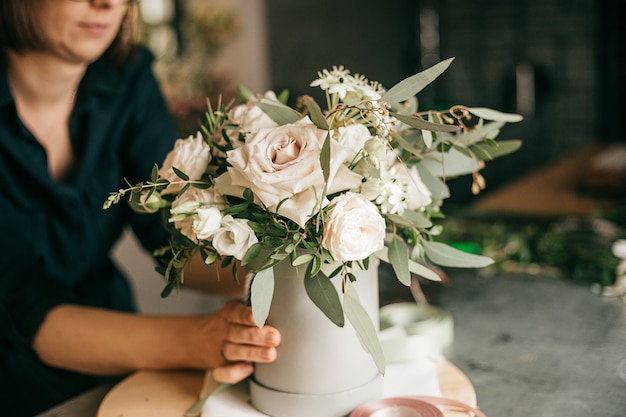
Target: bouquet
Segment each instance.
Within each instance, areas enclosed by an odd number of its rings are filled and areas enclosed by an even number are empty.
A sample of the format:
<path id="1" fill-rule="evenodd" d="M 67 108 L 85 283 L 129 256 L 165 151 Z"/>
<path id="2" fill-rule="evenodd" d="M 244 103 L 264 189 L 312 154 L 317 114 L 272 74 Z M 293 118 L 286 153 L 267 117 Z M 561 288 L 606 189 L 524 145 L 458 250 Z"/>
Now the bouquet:
<path id="1" fill-rule="evenodd" d="M 381 365 L 378 342 L 371 319 L 352 302 L 341 302 L 341 296 L 358 300 L 351 287 L 353 268 L 367 268 L 372 256 L 391 263 L 399 281 L 409 286 L 412 273 L 434 280 L 440 279 L 428 264 L 456 267 L 483 267 L 493 262 L 487 257 L 465 253 L 436 240 L 442 228 L 435 222 L 443 217 L 440 207 L 449 194 L 445 179 L 473 174 L 475 192 L 485 187 L 479 171 L 486 161 L 513 152 L 521 145 L 519 140 L 495 141 L 504 123 L 521 121 L 520 116 L 483 108 L 453 107 L 445 111 L 419 110 L 416 94 L 443 73 L 453 61 L 452 57 L 402 81 L 390 89 L 339 66 L 319 72 L 311 86 L 323 89 L 326 100 L 323 106 L 307 95 L 298 98 L 296 106 L 288 107 L 286 94 L 266 93 L 258 96 L 241 87 L 242 103 L 209 103 L 206 118 L 197 134 L 178 140 L 161 165 L 155 165 L 150 180 L 111 193 L 104 205 L 105 209 L 126 196 L 133 210 L 144 213 L 162 213 L 171 237 L 168 245 L 155 253 L 166 281 L 164 296 L 183 282 L 185 263 L 193 256 L 201 255 L 207 266 L 231 267 L 236 278 L 239 265 L 254 272 L 249 294 L 256 323 L 262 326 L 269 311 L 274 285 L 273 267 L 282 261 L 306 268 L 305 285 L 311 300 L 339 327 L 344 324 L 344 309 L 357 307 L 346 314 L 366 348 Z M 320 270 L 325 262 L 339 265 L 328 277 Z M 341 276 L 343 295 L 329 282 L 334 276 Z"/>

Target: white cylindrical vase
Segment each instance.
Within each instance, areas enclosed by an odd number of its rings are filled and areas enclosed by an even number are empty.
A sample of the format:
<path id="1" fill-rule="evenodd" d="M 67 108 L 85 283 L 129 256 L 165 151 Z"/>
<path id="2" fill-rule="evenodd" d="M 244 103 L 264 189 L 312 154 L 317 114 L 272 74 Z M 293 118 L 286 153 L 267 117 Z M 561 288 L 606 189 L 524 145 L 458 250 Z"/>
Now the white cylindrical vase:
<path id="1" fill-rule="evenodd" d="M 281 332 L 282 341 L 279 347 L 277 361 L 267 364 L 257 364 L 250 385 L 251 403 L 260 411 L 273 417 L 344 417 L 359 405 L 382 395 L 382 379 L 372 358 L 363 348 L 354 329 L 346 318 L 344 327 L 338 327 L 309 299 L 304 286 L 305 265 L 294 267 L 284 261 L 275 267 L 275 290 L 267 322 Z M 379 314 L 378 269 L 373 261 L 367 271 L 354 267 L 352 272 L 357 278 L 353 284 L 363 305 L 378 331 Z M 331 279 L 341 296 L 341 277 L 337 276 Z M 324 265 L 323 271 L 328 275 L 338 265 Z"/>

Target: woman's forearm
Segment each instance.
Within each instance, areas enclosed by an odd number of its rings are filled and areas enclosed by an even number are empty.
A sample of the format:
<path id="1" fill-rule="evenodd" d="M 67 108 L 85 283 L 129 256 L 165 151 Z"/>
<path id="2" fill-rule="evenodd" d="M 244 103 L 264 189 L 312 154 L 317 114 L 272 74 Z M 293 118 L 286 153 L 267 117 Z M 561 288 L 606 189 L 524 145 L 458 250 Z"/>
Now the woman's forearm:
<path id="1" fill-rule="evenodd" d="M 52 366 L 85 373 L 110 375 L 121 374 L 140 369 L 200 368 L 214 365 L 203 359 L 203 355 L 193 351 L 193 347 L 197 348 L 206 343 L 199 339 L 206 336 L 202 331 L 206 319 L 202 316 L 155 316 L 139 315 L 74 305 L 61 305 L 51 310 L 42 324 L 34 340 L 33 346 L 42 361 Z"/>

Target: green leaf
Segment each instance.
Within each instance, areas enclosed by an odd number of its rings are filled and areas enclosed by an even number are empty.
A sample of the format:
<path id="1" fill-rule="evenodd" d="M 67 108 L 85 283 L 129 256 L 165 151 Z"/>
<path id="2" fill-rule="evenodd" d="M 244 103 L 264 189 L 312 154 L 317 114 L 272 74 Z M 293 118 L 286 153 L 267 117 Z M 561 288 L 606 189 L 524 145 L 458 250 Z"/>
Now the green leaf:
<path id="1" fill-rule="evenodd" d="M 437 273 L 431 269 L 419 263 L 413 261 L 409 261 L 409 267 L 412 272 L 426 279 L 437 282 L 441 281 L 441 277 Z"/>
<path id="2" fill-rule="evenodd" d="M 254 261 L 261 251 L 263 247 L 262 243 L 258 242 L 254 244 L 246 251 L 241 261 L 241 265 L 244 266 L 248 264 L 253 261 Z"/>
<path id="3" fill-rule="evenodd" d="M 172 167 L 173 170 L 176 175 L 180 178 L 185 181 L 189 181 L 189 178 L 187 174 L 175 167 Z"/>
<path id="4" fill-rule="evenodd" d="M 154 164 L 154 165 L 151 172 L 151 181 L 155 183 L 157 182 L 158 178 L 158 174 L 159 168 L 157 164 Z"/>
<path id="5" fill-rule="evenodd" d="M 395 223 L 408 226 L 413 226 L 417 228 L 428 228 L 432 226 L 432 223 L 426 217 L 423 213 L 407 209 L 403 213 L 401 216 L 396 214 L 387 214 L 386 216 Z"/>
<path id="6" fill-rule="evenodd" d="M 258 327 L 262 327 L 264 325 L 269 313 L 274 291 L 274 272 L 273 268 L 267 268 L 257 272 L 254 277 L 251 284 L 250 293 L 251 304 L 254 320 Z"/>
<path id="7" fill-rule="evenodd" d="M 430 122 L 416 116 L 407 115 L 399 114 L 401 113 L 390 112 L 390 115 L 394 117 L 403 123 L 415 128 L 435 132 L 455 132 L 460 130 L 460 127 L 456 125 L 436 123 Z"/>
<path id="8" fill-rule="evenodd" d="M 474 108 L 468 108 L 469 112 L 481 118 L 488 120 L 495 121 L 499 121 L 503 122 L 512 123 L 518 122 L 523 120 L 523 116 L 518 114 L 506 113 L 501 112 L 487 108 L 476 107 Z"/>
<path id="9" fill-rule="evenodd" d="M 309 254 L 303 254 L 294 259 L 292 263 L 292 266 L 297 266 L 305 264 L 311 261 L 313 257 L 313 255 Z"/>
<path id="10" fill-rule="evenodd" d="M 443 73 L 450 65 L 454 58 L 449 58 L 421 72 L 411 76 L 398 83 L 386 92 L 381 99 L 381 100 L 392 104 L 402 102 L 414 96 Z"/>
<path id="11" fill-rule="evenodd" d="M 306 105 L 308 109 L 311 120 L 317 127 L 323 130 L 329 130 L 329 126 L 327 121 L 323 114 L 323 113 L 317 102 L 310 96 L 304 96 L 303 98 Z"/>
<path id="12" fill-rule="evenodd" d="M 471 158 L 455 149 L 451 149 L 445 153 L 437 152 L 429 152 L 426 156 L 418 165 L 428 169 L 434 176 L 441 178 L 449 178 L 469 174 L 481 170 L 477 160 Z"/>
<path id="13" fill-rule="evenodd" d="M 301 119 L 302 115 L 296 111 L 289 107 L 283 104 L 276 101 L 264 98 L 261 98 L 256 105 L 260 108 L 273 120 L 280 125 L 294 123 Z"/>
<path id="14" fill-rule="evenodd" d="M 239 85 L 238 88 L 239 97 L 242 102 L 245 103 L 252 97 L 254 96 L 254 93 L 246 87 L 242 85 Z"/>
<path id="15" fill-rule="evenodd" d="M 328 132 L 322 147 L 320 155 L 320 162 L 324 177 L 324 181 L 328 182 L 329 177 L 330 173 L 330 161 L 331 157 L 330 142 L 331 141 L 330 132 Z"/>
<path id="16" fill-rule="evenodd" d="M 372 357 L 380 373 L 384 375 L 386 364 L 381 344 L 375 327 L 369 315 L 358 299 L 358 295 L 352 285 L 347 285 L 343 303 L 345 314 L 351 324 L 355 330 L 358 338 L 364 348 Z"/>
<path id="17" fill-rule="evenodd" d="M 443 243 L 439 242 L 424 242 L 423 246 L 427 257 L 434 263 L 441 266 L 468 268 L 480 268 L 488 266 L 492 264 L 493 260 L 488 257 L 480 255 L 476 255 L 461 251 Z"/>
<path id="18" fill-rule="evenodd" d="M 304 281 L 305 290 L 311 300 L 333 323 L 339 327 L 343 327 L 345 323 L 344 313 L 337 290 L 328 277 L 321 272 L 312 276 L 306 275 Z M 308 267 L 310 272 L 311 266 Z"/>
<path id="19" fill-rule="evenodd" d="M 405 242 L 397 236 L 394 236 L 389 246 L 388 257 L 399 281 L 408 287 L 411 282 L 409 267 L 408 248 Z"/>
<path id="20" fill-rule="evenodd" d="M 502 141 L 498 141 L 495 145 L 488 143 L 479 143 L 469 147 L 469 150 L 473 152 L 479 158 L 483 160 L 490 160 L 515 152 L 520 148 L 522 144 L 521 140 L 504 140 Z"/>

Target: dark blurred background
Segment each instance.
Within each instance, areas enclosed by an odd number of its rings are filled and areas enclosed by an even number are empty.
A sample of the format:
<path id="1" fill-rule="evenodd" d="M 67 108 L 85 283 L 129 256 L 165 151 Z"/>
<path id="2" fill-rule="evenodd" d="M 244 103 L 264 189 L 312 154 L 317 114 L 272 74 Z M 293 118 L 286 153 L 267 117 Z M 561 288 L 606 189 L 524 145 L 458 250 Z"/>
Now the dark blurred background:
<path id="1" fill-rule="evenodd" d="M 625 2 L 617 0 L 542 1 L 520 0 L 394 0 L 382 3 L 374 0 L 347 1 L 327 0 L 308 2 L 285 0 L 267 0 L 270 70 L 273 89 L 289 88 L 294 96 L 309 92 L 306 87 L 320 69 L 341 65 L 390 87 L 396 82 L 447 57 L 457 58 L 447 72 L 417 96 L 423 108 L 446 107 L 455 104 L 486 107 L 524 114 L 525 120 L 521 123 L 507 126 L 499 137 L 523 139 L 523 148 L 514 154 L 490 163 L 482 173 L 487 181 L 486 193 L 591 141 L 626 141 L 622 125 L 626 99 L 626 59 Z M 468 178 L 453 181 L 452 203 L 472 200 Z"/>

